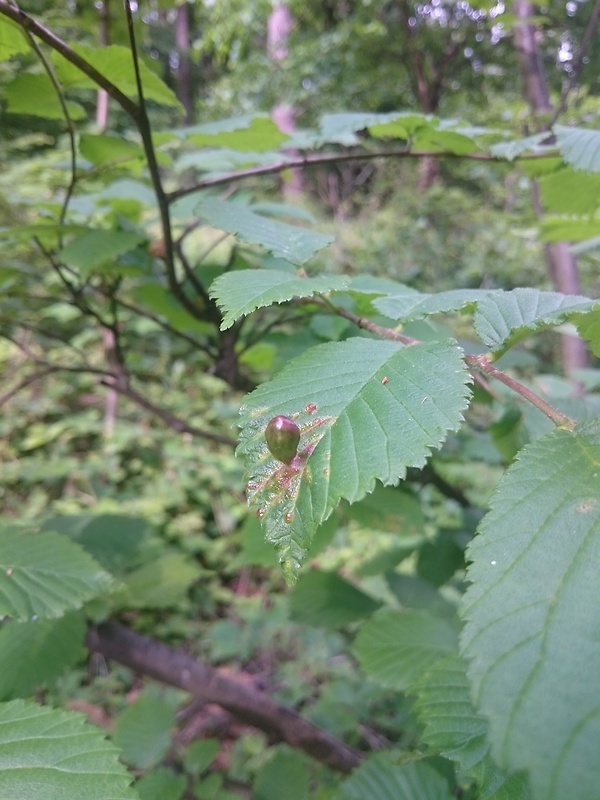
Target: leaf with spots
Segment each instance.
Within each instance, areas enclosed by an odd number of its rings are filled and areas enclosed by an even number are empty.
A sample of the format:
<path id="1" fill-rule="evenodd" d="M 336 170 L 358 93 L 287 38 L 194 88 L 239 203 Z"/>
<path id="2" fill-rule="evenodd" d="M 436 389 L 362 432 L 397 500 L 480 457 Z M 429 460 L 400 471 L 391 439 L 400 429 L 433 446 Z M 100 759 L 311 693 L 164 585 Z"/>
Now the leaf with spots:
<path id="1" fill-rule="evenodd" d="M 600 578 L 600 419 L 571 430 L 556 430 L 524 448 L 502 479 L 491 502 L 491 507 L 468 551 L 472 563 L 468 575 L 472 584 L 465 596 L 463 613 L 466 623 L 462 639 L 462 652 L 470 662 L 469 673 L 476 707 L 488 718 L 493 755 L 499 766 L 508 771 L 527 770 L 535 800 L 587 800 L 598 795 L 597 743 L 600 739 L 600 625 Z"/>
<path id="2" fill-rule="evenodd" d="M 422 467 L 432 450 L 439 447 L 450 432 L 460 427 L 468 400 L 470 379 L 459 348 L 453 340 L 424 343 L 408 347 L 396 342 L 359 338 L 316 346 L 290 363 L 275 379 L 250 394 L 241 410 L 239 453 L 245 456 L 249 479 L 247 487 L 249 503 L 256 506 L 268 541 L 274 543 L 288 580 L 293 581 L 318 526 L 327 519 L 342 498 L 354 503 L 375 488 L 376 479 L 387 485 L 399 483 L 409 467 Z M 270 419 L 282 414 L 295 422 L 301 431 L 296 456 L 287 464 L 275 459 L 268 449 L 264 434 Z"/>

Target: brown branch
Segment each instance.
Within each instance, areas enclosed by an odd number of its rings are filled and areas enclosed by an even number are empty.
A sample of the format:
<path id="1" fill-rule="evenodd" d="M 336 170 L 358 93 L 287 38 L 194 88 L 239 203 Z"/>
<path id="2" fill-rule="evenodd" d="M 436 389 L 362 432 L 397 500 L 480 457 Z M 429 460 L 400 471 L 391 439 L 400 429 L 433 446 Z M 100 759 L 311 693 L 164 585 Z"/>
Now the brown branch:
<path id="1" fill-rule="evenodd" d="M 258 176 L 276 174 L 289 169 L 382 158 L 443 158 L 480 161 L 496 163 L 507 163 L 505 158 L 482 152 L 463 154 L 447 151 L 414 150 L 394 148 L 381 150 L 347 153 L 321 153 L 287 158 L 272 164 L 262 165 L 201 180 L 187 187 L 183 187 L 166 194 L 166 199 L 169 204 L 180 198 L 204 189 L 227 184 L 235 181 Z M 531 161 L 558 154 L 555 150 L 545 152 L 522 154 L 518 157 L 518 161 Z"/>
<path id="2" fill-rule="evenodd" d="M 161 420 L 169 427 L 177 433 L 189 433 L 190 435 L 220 444 L 228 445 L 233 447 L 237 444 L 236 440 L 221 434 L 213 433 L 204 430 L 190 424 L 168 411 L 156 405 L 144 395 L 138 392 L 130 386 L 118 385 L 114 386 L 107 381 L 103 380 L 99 382 L 108 388 L 116 388 L 118 393 L 128 398 L 141 407 L 148 411 Z"/>
<path id="3" fill-rule="evenodd" d="M 521 396 L 541 411 L 558 427 L 565 428 L 571 430 L 575 428 L 575 421 L 563 414 L 553 407 L 537 394 L 521 383 L 495 367 L 485 356 L 466 356 L 465 360 L 468 365 L 499 381 Z"/>
<path id="4" fill-rule="evenodd" d="M 107 92 L 134 120 L 138 122 L 140 110 L 137 105 L 114 84 L 86 60 L 77 53 L 62 40 L 36 20 L 17 6 L 7 0 L 0 0 L 0 13 L 13 21 L 27 32 L 37 37 L 75 66 Z"/>
<path id="5" fill-rule="evenodd" d="M 90 628 L 85 641 L 89 649 L 156 680 L 191 693 L 195 698 L 219 705 L 244 722 L 258 728 L 273 737 L 303 751 L 335 770 L 348 773 L 360 763 L 361 755 L 329 733 L 310 723 L 292 709 L 278 704 L 268 695 L 220 670 L 201 663 L 184 651 L 174 649 L 113 622 Z"/>
<path id="6" fill-rule="evenodd" d="M 49 366 L 24 378 L 14 387 L 3 395 L 0 396 L 0 407 L 7 403 L 18 393 L 32 384 L 42 379 L 55 372 L 59 371 L 60 368 Z"/>
<path id="7" fill-rule="evenodd" d="M 171 290 L 181 305 L 196 319 L 204 319 L 203 309 L 199 309 L 189 298 L 177 280 L 175 261 L 175 250 L 171 224 L 168 198 L 163 187 L 160 172 L 152 138 L 152 131 L 147 112 L 139 64 L 139 60 L 132 12 L 129 0 L 125 0 L 125 8 L 127 27 L 138 94 L 139 108 L 136 120 L 138 129 L 140 133 L 146 157 L 151 180 L 156 198 L 162 229 L 162 257 L 165 263 L 168 282 Z"/>

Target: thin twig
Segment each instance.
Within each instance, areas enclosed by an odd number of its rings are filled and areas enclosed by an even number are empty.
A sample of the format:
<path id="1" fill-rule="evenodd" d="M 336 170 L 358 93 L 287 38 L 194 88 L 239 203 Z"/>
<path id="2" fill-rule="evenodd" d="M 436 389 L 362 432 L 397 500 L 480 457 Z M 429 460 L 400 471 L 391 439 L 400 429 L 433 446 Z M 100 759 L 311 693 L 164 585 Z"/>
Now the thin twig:
<path id="1" fill-rule="evenodd" d="M 203 309 L 199 309 L 188 297 L 177 280 L 174 252 L 175 251 L 170 218 L 169 203 L 163 186 L 153 141 L 151 127 L 147 112 L 139 63 L 138 51 L 130 0 L 124 0 L 128 34 L 134 69 L 139 105 L 136 121 L 141 136 L 161 221 L 163 249 L 162 255 L 166 268 L 168 282 L 172 292 L 183 307 L 196 319 L 204 319 Z"/>
<path id="2" fill-rule="evenodd" d="M 207 188 L 228 184 L 235 181 L 257 176 L 276 174 L 289 169 L 382 158 L 388 159 L 413 158 L 444 158 L 481 161 L 497 163 L 507 163 L 505 158 L 486 153 L 476 152 L 465 154 L 446 151 L 426 151 L 395 148 L 375 151 L 366 151 L 350 153 L 321 153 L 287 158 L 272 164 L 261 165 L 222 175 L 203 179 L 187 187 L 183 187 L 166 194 L 166 199 L 169 204 L 180 198 Z M 526 153 L 519 156 L 519 161 L 535 160 L 557 154 L 557 150 L 549 150 L 538 153 Z"/>
<path id="3" fill-rule="evenodd" d="M 563 414 L 554 408 L 536 393 L 521 383 L 495 367 L 485 356 L 472 356 L 466 355 L 465 360 L 468 365 L 499 381 L 521 396 L 541 411 L 558 427 L 574 430 L 576 424 L 574 420 Z"/>
<path id="4" fill-rule="evenodd" d="M 163 421 L 168 427 L 179 433 L 188 433 L 195 437 L 202 438 L 215 443 L 227 445 L 233 447 L 237 444 L 236 440 L 226 436 L 206 431 L 190 424 L 166 410 L 156 405 L 145 396 L 136 391 L 130 386 L 115 386 L 116 390 L 122 395 L 128 398 Z M 105 381 L 100 381 L 103 385 L 113 388 L 113 386 Z"/>
<path id="5" fill-rule="evenodd" d="M 12 399 L 18 393 L 32 384 L 42 379 L 55 372 L 59 371 L 59 367 L 50 366 L 31 374 L 20 381 L 17 385 L 0 397 L 0 407 L 2 406 Z"/>
<path id="6" fill-rule="evenodd" d="M 24 30 L 25 35 L 39 58 L 55 90 L 65 119 L 70 148 L 71 175 L 62 205 L 59 217 L 59 224 L 62 226 L 64 224 L 70 200 L 74 192 L 77 181 L 77 152 L 75 138 L 75 129 L 62 88 L 56 76 L 55 70 L 49 61 L 36 40 L 29 30 Z M 63 235 L 61 231 L 59 240 L 61 247 L 63 242 Z"/>

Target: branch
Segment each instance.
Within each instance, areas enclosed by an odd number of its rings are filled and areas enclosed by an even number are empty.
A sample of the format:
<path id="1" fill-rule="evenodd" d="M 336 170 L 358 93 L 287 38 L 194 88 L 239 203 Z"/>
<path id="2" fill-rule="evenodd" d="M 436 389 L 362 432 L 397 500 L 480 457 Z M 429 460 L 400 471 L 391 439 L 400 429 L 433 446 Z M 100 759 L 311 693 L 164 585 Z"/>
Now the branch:
<path id="1" fill-rule="evenodd" d="M 130 0 L 125 0 L 125 9 L 128 33 L 135 74 L 139 103 L 138 114 L 136 120 L 138 129 L 141 136 L 161 221 L 163 250 L 161 254 L 165 264 L 169 286 L 180 304 L 196 319 L 204 319 L 203 314 L 188 297 L 177 280 L 174 254 L 175 250 L 172 233 L 168 199 L 163 187 L 153 142 L 151 127 L 147 112 L 139 66 L 139 60 Z"/>
<path id="2" fill-rule="evenodd" d="M 49 366 L 24 378 L 14 387 L 3 395 L 0 396 L 0 407 L 10 401 L 18 393 L 32 384 L 43 379 L 54 372 L 59 371 L 58 367 Z"/>
<path id="3" fill-rule="evenodd" d="M 113 622 L 90 628 L 85 641 L 89 649 L 163 683 L 179 688 L 206 702 L 217 704 L 241 720 L 294 747 L 303 751 L 335 770 L 347 773 L 360 764 L 360 754 L 328 733 L 304 719 L 293 709 L 277 704 L 268 695 L 220 670 L 201 663 L 181 649 L 176 650 Z"/>
<path id="4" fill-rule="evenodd" d="M 575 421 L 555 409 L 537 394 L 521 383 L 495 367 L 491 363 L 485 356 L 466 356 L 465 359 L 467 364 L 496 379 L 510 388 L 540 410 L 558 427 L 565 428 L 571 430 L 575 428 Z"/>
<path id="5" fill-rule="evenodd" d="M 221 434 L 212 433 L 191 425 L 168 411 L 156 405 L 144 395 L 138 392 L 130 386 L 118 385 L 114 385 L 105 380 L 99 382 L 108 388 L 115 389 L 120 394 L 128 398 L 163 421 L 169 427 L 177 433 L 189 433 L 190 435 L 220 444 L 228 445 L 233 447 L 237 444 L 236 440 Z"/>
<path id="6" fill-rule="evenodd" d="M 137 105 L 114 84 L 62 40 L 17 6 L 5 0 L 0 0 L 0 13 L 13 21 L 27 32 L 34 35 L 43 41 L 89 77 L 102 88 L 137 122 L 139 118 L 140 111 Z"/>
<path id="7" fill-rule="evenodd" d="M 169 204 L 180 198 L 201 190 L 207 188 L 223 185 L 246 178 L 279 173 L 289 169 L 364 160 L 372 160 L 380 158 L 446 158 L 501 163 L 506 163 L 506 158 L 481 152 L 463 154 L 447 151 L 434 151 L 414 150 L 394 148 L 381 150 L 347 153 L 322 153 L 286 158 L 272 164 L 262 165 L 201 180 L 187 187 L 183 187 L 166 194 L 166 199 Z M 556 154 L 557 150 L 537 153 L 521 154 L 518 160 L 527 161 L 540 159 Z"/>

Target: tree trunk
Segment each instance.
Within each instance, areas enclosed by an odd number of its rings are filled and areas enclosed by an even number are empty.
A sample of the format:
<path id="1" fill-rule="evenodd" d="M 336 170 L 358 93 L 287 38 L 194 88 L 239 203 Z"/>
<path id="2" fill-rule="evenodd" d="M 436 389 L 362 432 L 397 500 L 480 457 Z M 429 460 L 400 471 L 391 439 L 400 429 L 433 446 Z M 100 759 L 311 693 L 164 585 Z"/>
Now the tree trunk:
<path id="1" fill-rule="evenodd" d="M 513 10 L 520 23 L 514 27 L 514 41 L 521 68 L 526 98 L 536 121 L 538 130 L 547 129 L 550 124 L 553 110 L 542 65 L 537 39 L 536 28 L 530 21 L 536 12 L 530 0 L 514 0 Z M 556 291 L 568 294 L 576 294 L 580 292 L 579 274 L 576 260 L 567 243 L 548 243 L 545 248 L 547 267 Z M 576 369 L 586 367 L 588 362 L 586 346 L 580 338 L 564 334 L 561 338 L 563 369 L 567 375 Z M 537 202 L 537 210 L 541 213 L 541 206 Z"/>
<path id="2" fill-rule="evenodd" d="M 102 47 L 107 47 L 110 42 L 110 10 L 109 6 L 110 0 L 103 0 L 99 6 L 99 42 Z M 109 104 L 109 98 L 108 93 L 101 88 L 97 93 L 96 120 L 97 127 L 101 132 L 106 130 L 108 124 Z"/>
<path id="3" fill-rule="evenodd" d="M 289 36 L 293 26 L 293 19 L 288 6 L 282 2 L 278 2 L 274 5 L 267 24 L 267 52 L 276 67 L 284 61 L 288 54 Z M 283 133 L 291 134 L 295 130 L 296 116 L 296 110 L 291 104 L 279 103 L 272 109 L 272 116 L 274 121 Z M 296 198 L 303 192 L 303 175 L 301 170 L 295 169 L 290 171 L 290 177 L 283 180 L 283 195 L 291 199 Z M 289 150 L 290 154 L 297 155 L 296 151 Z"/>
<path id="4" fill-rule="evenodd" d="M 185 2 L 177 6 L 175 25 L 175 39 L 178 59 L 177 78 L 177 95 L 184 109 L 185 124 L 190 124 L 193 120 L 193 94 L 190 49 L 190 5 Z"/>

